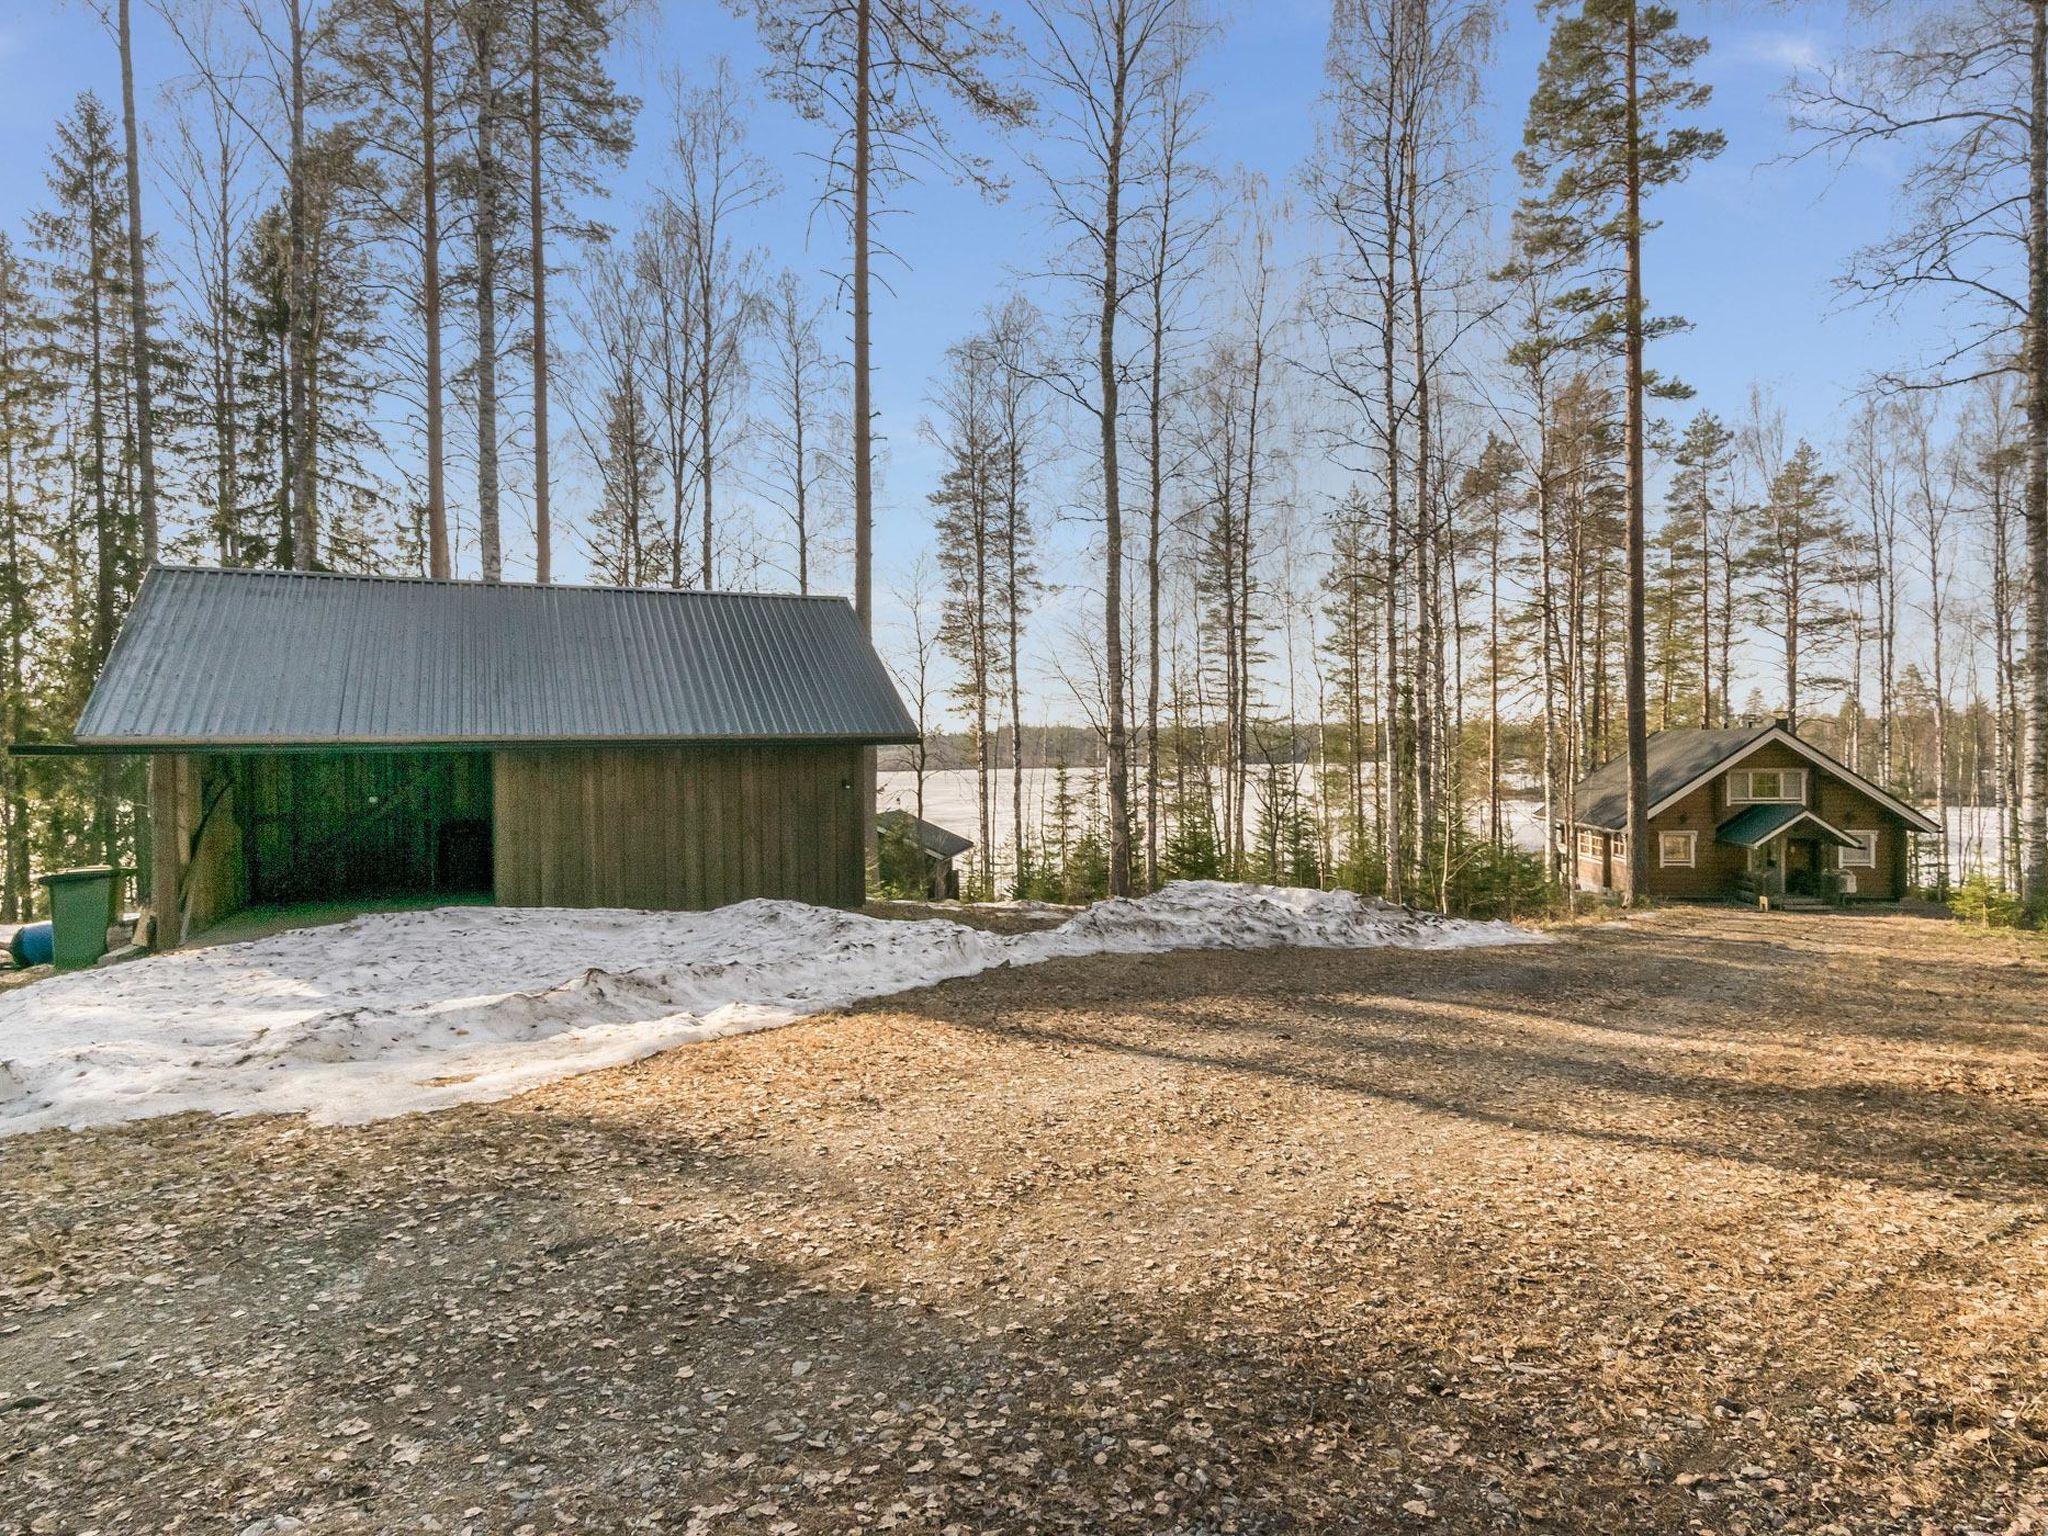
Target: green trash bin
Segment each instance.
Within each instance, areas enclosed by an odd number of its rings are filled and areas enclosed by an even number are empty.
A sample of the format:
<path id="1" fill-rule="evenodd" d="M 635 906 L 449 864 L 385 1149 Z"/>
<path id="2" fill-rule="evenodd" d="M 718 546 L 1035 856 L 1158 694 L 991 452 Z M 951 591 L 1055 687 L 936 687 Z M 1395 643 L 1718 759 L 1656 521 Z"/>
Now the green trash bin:
<path id="1" fill-rule="evenodd" d="M 118 919 L 117 899 L 123 872 L 110 866 L 96 866 L 58 872 L 42 876 L 39 882 L 47 887 L 53 928 L 54 965 L 60 970 L 90 967 L 107 951 L 107 931 Z"/>

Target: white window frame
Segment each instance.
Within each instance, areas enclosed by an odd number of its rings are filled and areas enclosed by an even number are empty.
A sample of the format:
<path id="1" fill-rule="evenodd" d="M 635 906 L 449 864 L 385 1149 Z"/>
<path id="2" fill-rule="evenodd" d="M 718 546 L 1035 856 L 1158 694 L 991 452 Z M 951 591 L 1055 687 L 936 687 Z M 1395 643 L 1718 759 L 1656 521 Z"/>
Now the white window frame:
<path id="1" fill-rule="evenodd" d="M 1578 833 L 1577 851 L 1579 858 L 1598 860 L 1601 856 L 1598 840 L 1599 834 L 1582 828 Z"/>
<path id="2" fill-rule="evenodd" d="M 1800 767 L 1785 768 L 1736 770 L 1729 773 L 1729 804 L 1806 804 L 1807 769 Z M 1776 776 L 1779 781 L 1779 794 L 1759 795 L 1754 788 L 1755 777 L 1766 774 Z"/>
<path id="3" fill-rule="evenodd" d="M 1837 848 L 1837 867 L 1843 869 L 1875 869 L 1877 865 L 1877 845 L 1880 829 L 1862 828 L 1842 828 L 1851 836 L 1859 839 L 1861 846 L 1857 849 Z"/>
<path id="4" fill-rule="evenodd" d="M 1695 867 L 1697 833 L 1692 831 L 1666 831 L 1658 832 L 1659 867 L 1677 867 L 1690 868 Z M 1684 849 L 1683 857 L 1672 857 L 1670 850 L 1670 844 L 1673 839 L 1682 840 Z"/>

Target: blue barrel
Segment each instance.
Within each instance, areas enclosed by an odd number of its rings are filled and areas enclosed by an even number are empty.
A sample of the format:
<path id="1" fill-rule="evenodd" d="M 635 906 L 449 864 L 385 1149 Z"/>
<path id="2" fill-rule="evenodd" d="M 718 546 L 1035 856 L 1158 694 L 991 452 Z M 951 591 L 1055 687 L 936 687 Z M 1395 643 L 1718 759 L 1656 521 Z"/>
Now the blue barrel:
<path id="1" fill-rule="evenodd" d="M 23 968 L 52 963 L 54 955 L 54 930 L 52 922 L 45 920 L 24 925 L 15 932 L 9 942 L 8 951 L 15 965 Z"/>

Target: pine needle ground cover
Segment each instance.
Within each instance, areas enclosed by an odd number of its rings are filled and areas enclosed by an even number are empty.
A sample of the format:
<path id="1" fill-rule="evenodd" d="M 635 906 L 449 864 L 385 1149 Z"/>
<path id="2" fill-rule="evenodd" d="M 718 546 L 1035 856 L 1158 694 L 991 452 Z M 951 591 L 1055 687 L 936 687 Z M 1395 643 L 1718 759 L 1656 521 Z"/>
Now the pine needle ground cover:
<path id="1" fill-rule="evenodd" d="M 709 1042 L 496 1102 L 354 1126 L 188 1116 L 0 1141 L 0 1523 L 28 1531 L 565 1531 L 2039 1531 L 2048 1517 L 2047 949 L 2015 935 L 1905 917 L 1795 917 L 1676 911 L 1568 930 L 1555 945 L 1465 950 L 1099 956 L 989 972 L 763 1034 Z"/>

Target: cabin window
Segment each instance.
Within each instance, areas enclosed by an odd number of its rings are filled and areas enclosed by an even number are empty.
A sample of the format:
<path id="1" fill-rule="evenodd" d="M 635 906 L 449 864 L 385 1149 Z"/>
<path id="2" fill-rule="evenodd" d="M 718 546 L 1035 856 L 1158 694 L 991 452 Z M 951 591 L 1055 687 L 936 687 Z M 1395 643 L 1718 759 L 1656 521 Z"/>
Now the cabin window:
<path id="1" fill-rule="evenodd" d="M 1598 834 L 1590 831 L 1582 830 L 1578 833 L 1577 847 L 1580 858 L 1597 859 L 1601 856 Z"/>
<path id="2" fill-rule="evenodd" d="M 1659 862 L 1662 867 L 1693 867 L 1695 860 L 1696 833 L 1664 831 L 1659 834 Z"/>
<path id="3" fill-rule="evenodd" d="M 1849 836 L 1858 840 L 1859 846 L 1854 848 L 1845 847 L 1838 850 L 1838 868 L 1864 868 L 1875 869 L 1878 833 L 1875 829 L 1844 829 Z"/>
<path id="4" fill-rule="evenodd" d="M 1729 776 L 1729 798 L 1732 803 L 1805 803 L 1805 769 L 1786 769 L 1755 769 L 1731 772 Z"/>

